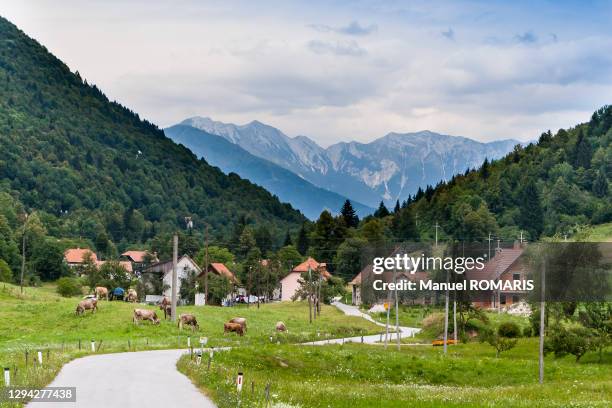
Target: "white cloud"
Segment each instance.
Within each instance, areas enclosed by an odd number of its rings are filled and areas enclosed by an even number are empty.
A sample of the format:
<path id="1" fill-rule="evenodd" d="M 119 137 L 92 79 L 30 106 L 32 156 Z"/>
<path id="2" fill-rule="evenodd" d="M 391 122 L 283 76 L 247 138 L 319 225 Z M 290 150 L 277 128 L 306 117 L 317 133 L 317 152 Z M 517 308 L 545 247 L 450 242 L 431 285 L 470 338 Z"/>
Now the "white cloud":
<path id="1" fill-rule="evenodd" d="M 306 134 L 325 146 L 341 140 L 368 141 L 392 131 L 405 132 L 426 129 L 487 140 L 512 137 L 526 140 L 535 138 L 544 130 L 570 126 L 588 119 L 593 110 L 612 101 L 612 39 L 601 10 L 594 9 L 584 16 L 558 6 L 541 11 L 535 6 L 523 10 L 508 4 L 451 3 L 434 6 L 427 2 L 393 3 L 363 2 L 333 7 L 317 3 L 280 3 L 273 7 L 247 2 L 236 4 L 187 1 L 168 3 L 146 1 L 112 3 L 100 1 L 63 3 L 4 1 L 2 13 L 105 92 L 161 126 L 172 125 L 191 115 L 205 115 L 219 120 L 243 123 L 256 119 L 278 127 L 289 134 Z M 539 18 L 545 10 L 548 19 Z"/>

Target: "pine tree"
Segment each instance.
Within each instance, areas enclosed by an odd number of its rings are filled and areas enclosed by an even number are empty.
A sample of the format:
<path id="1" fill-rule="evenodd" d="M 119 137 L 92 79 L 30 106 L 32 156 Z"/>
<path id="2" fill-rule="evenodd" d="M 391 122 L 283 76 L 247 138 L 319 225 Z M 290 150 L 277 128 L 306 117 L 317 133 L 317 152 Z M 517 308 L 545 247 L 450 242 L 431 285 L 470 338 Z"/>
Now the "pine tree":
<path id="1" fill-rule="evenodd" d="M 287 230 L 283 245 L 283 247 L 292 245 L 292 241 L 289 230 Z"/>
<path id="2" fill-rule="evenodd" d="M 597 173 L 597 176 L 594 181 L 592 189 L 594 194 L 598 197 L 601 198 L 605 197 L 608 193 L 608 181 L 604 169 L 600 169 Z"/>
<path id="3" fill-rule="evenodd" d="M 400 205 L 399 198 L 396 202 L 394 209 L 393 213 L 394 212 L 396 215 L 400 210 Z"/>
<path id="4" fill-rule="evenodd" d="M 346 226 L 350 228 L 356 228 L 359 223 L 359 219 L 349 199 L 347 199 L 343 205 L 341 211 L 341 216 L 344 220 Z"/>
<path id="5" fill-rule="evenodd" d="M 592 151 L 592 147 L 590 143 L 585 136 L 583 128 L 581 128 L 579 132 L 577 141 L 574 150 L 574 167 L 582 167 L 586 169 L 590 168 L 590 165 L 593 153 Z"/>
<path id="6" fill-rule="evenodd" d="M 374 217 L 379 218 L 383 218 L 389 215 L 390 214 L 383 201 L 381 201 L 378 208 L 374 213 Z"/>
<path id="7" fill-rule="evenodd" d="M 489 163 L 488 158 L 485 158 L 480 170 L 480 174 L 481 178 L 486 179 L 488 178 L 490 173 L 489 170 Z"/>
<path id="8" fill-rule="evenodd" d="M 520 209 L 519 222 L 520 227 L 528 231 L 532 239 L 537 239 L 541 235 L 544 225 L 544 215 L 536 185 L 533 181 L 529 181 L 521 191 L 519 195 L 519 205 Z"/>
<path id="9" fill-rule="evenodd" d="M 302 224 L 302 226 L 298 234 L 296 245 L 297 249 L 301 255 L 305 255 L 307 252 L 309 248 L 309 244 L 308 235 L 305 226 L 305 224 Z"/>

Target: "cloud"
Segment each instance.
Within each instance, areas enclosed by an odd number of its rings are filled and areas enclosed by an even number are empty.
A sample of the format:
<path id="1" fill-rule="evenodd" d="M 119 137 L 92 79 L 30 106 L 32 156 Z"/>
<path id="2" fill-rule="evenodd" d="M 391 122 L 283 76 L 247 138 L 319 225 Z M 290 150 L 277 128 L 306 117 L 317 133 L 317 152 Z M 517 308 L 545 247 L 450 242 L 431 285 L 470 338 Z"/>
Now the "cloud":
<path id="1" fill-rule="evenodd" d="M 328 42 L 317 40 L 312 40 L 308 42 L 307 47 L 313 52 L 317 54 L 332 54 L 340 56 L 346 56 L 359 57 L 367 54 L 367 51 L 359 46 L 357 42 L 353 41 L 333 42 Z"/>
<path id="2" fill-rule="evenodd" d="M 455 34 L 453 29 L 451 28 L 450 28 L 446 31 L 442 31 L 441 34 L 444 37 L 450 40 L 454 40 L 455 38 Z"/>
<path id="3" fill-rule="evenodd" d="M 532 32 L 531 31 L 527 31 L 526 33 L 520 34 L 515 35 L 514 40 L 520 43 L 527 44 L 532 44 L 537 42 L 538 40 L 537 36 Z"/>
<path id="4" fill-rule="evenodd" d="M 357 21 L 352 21 L 346 26 L 334 27 L 329 25 L 319 24 L 311 24 L 307 26 L 319 32 L 334 32 L 336 33 L 354 36 L 363 36 L 368 35 L 374 32 L 378 29 L 377 25 L 373 24 L 366 26 L 362 25 Z"/>

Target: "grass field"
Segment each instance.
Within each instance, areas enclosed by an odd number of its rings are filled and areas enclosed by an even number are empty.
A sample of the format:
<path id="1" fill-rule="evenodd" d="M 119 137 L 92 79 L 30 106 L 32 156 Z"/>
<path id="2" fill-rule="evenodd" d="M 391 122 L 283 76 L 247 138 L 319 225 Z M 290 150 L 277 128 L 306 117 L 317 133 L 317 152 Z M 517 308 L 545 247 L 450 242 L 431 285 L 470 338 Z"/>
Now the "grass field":
<path id="1" fill-rule="evenodd" d="M 334 307 L 323 306 L 321 317 L 313 324 L 308 324 L 308 306 L 304 303 L 266 304 L 258 310 L 256 306 L 228 308 L 214 307 L 178 307 L 178 313 L 190 312 L 196 315 L 201 329 L 194 333 L 187 329 L 180 331 L 171 321 L 163 321 L 157 326 L 145 321 L 136 327 L 132 322 L 132 310 L 136 307 L 155 309 L 155 307 L 116 302 L 100 301 L 98 313 L 86 312 L 84 316 L 76 316 L 74 310 L 80 298 L 63 298 L 56 294 L 54 285 L 48 285 L 41 288 L 25 288 L 22 296 L 17 286 L 0 283 L 0 367 L 11 367 L 13 385 L 44 386 L 52 380 L 62 365 L 74 358 L 92 353 L 90 343 L 93 338 L 96 342 L 96 352 L 103 353 L 151 349 L 187 347 L 187 337 L 191 335 L 192 345 L 197 345 L 197 337 L 208 337 L 208 345 L 215 347 L 230 346 L 252 346 L 269 344 L 271 335 L 274 342 L 289 343 L 378 332 L 379 328 L 361 318 L 345 316 Z M 223 322 L 237 316 L 248 318 L 248 332 L 243 338 L 233 334 L 223 335 Z M 284 321 L 290 331 L 286 334 L 276 334 L 274 330 L 277 321 Z M 37 350 L 43 351 L 43 366 L 35 364 Z"/>
<path id="2" fill-rule="evenodd" d="M 596 242 L 612 242 L 612 223 L 608 223 L 606 224 L 601 224 L 593 227 L 588 231 L 588 235 L 585 241 Z"/>
<path id="3" fill-rule="evenodd" d="M 206 362 L 199 366 L 187 356 L 180 360 L 179 369 L 187 375 L 223 408 L 237 406 L 238 397 L 234 383 L 238 371 L 244 372 L 243 406 L 265 406 L 265 386 L 270 383 L 271 401 L 283 407 L 474 407 L 608 407 L 612 402 L 612 354 L 607 352 L 604 362 L 599 364 L 595 355 L 588 355 L 577 365 L 572 358 L 555 359 L 546 357 L 546 381 L 544 387 L 538 384 L 537 339 L 521 339 L 516 348 L 495 359 L 495 352 L 490 346 L 476 343 L 449 347 L 449 355 L 443 356 L 441 348 L 422 346 L 404 346 L 400 352 L 391 347 L 387 350 L 379 346 L 347 345 L 316 346 L 272 345 L 234 349 L 216 353 L 209 371 Z"/>

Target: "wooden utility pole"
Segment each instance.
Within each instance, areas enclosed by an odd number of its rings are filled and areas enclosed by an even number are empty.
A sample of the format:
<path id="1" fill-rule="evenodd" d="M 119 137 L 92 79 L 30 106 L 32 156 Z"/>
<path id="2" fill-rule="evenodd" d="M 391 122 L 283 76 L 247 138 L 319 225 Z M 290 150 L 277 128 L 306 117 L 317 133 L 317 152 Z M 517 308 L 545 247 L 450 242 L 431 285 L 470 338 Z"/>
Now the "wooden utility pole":
<path id="1" fill-rule="evenodd" d="M 492 260 L 491 259 L 491 247 L 492 235 L 490 232 L 488 235 L 488 240 L 487 238 L 488 244 L 488 261 Z"/>
<path id="2" fill-rule="evenodd" d="M 444 335 L 443 342 L 444 340 L 443 349 L 445 355 L 447 352 L 448 328 L 449 308 L 449 291 L 447 286 L 445 294 L 445 305 L 444 328 Z M 448 287 L 449 279 L 449 273 L 447 269 L 446 274 L 446 281 Z"/>
<path id="3" fill-rule="evenodd" d="M 171 299 L 171 319 L 173 322 L 176 321 L 177 293 L 177 274 L 178 252 L 178 236 L 176 233 L 173 238 L 173 253 L 172 276 Z"/>
<path id="4" fill-rule="evenodd" d="M 208 243 L 208 224 L 206 224 L 205 231 L 205 257 L 204 284 L 204 304 L 208 306 L 208 274 L 209 266 Z"/>
<path id="5" fill-rule="evenodd" d="M 455 345 L 457 342 L 457 318 L 456 314 L 457 310 L 456 291 L 454 295 L 453 310 L 453 321 L 454 333 L 454 337 Z"/>
<path id="6" fill-rule="evenodd" d="M 544 259 L 542 267 L 541 278 L 541 288 L 540 315 L 540 325 L 539 352 L 539 383 L 543 385 L 544 377 L 544 342 L 545 320 L 545 286 L 546 264 L 546 259 Z"/>
<path id="7" fill-rule="evenodd" d="M 20 292 L 23 293 L 24 276 L 25 272 L 26 256 L 26 245 L 27 227 L 27 223 L 29 215 L 25 211 L 25 217 L 24 222 L 22 242 L 22 261 L 20 279 Z"/>
<path id="8" fill-rule="evenodd" d="M 401 347 L 400 343 L 401 341 L 399 323 L 399 303 L 397 285 L 397 269 L 394 268 L 394 273 L 395 295 L 395 305 L 396 311 L 395 309 L 396 325 L 396 338 L 397 348 L 399 351 Z"/>

